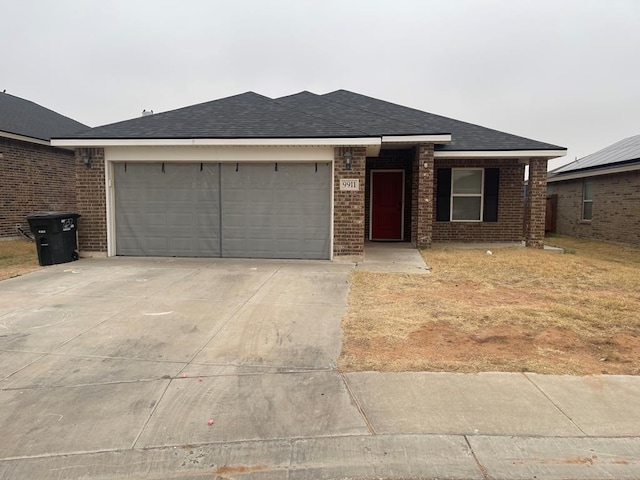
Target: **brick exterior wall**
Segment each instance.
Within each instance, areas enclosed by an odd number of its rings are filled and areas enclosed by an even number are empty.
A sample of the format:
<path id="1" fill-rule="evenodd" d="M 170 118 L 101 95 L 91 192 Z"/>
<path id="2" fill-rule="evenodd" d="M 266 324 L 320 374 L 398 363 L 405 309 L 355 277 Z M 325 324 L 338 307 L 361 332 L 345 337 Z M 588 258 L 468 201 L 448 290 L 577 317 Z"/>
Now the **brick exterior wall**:
<path id="1" fill-rule="evenodd" d="M 107 248 L 106 203 L 104 149 L 100 148 L 76 149 L 75 160 L 76 186 L 77 212 L 81 214 L 78 223 L 78 249 L 81 254 L 106 254 Z M 83 151 L 91 154 L 91 169 L 84 165 L 82 155 Z"/>
<path id="2" fill-rule="evenodd" d="M 365 187 L 366 153 L 365 147 L 336 147 L 334 151 L 334 215 L 333 222 L 334 230 L 333 234 L 334 238 L 333 252 L 334 256 L 343 256 L 348 255 L 363 256 L 365 232 Z M 340 191 L 340 182 L 341 178 L 358 179 L 360 184 L 360 191 Z M 352 157 L 352 170 L 345 170 L 344 152 L 351 149 Z"/>
<path id="3" fill-rule="evenodd" d="M 582 221 L 583 179 L 570 180 L 559 182 L 548 183 L 548 194 L 558 194 L 557 215 L 557 233 L 612 242 L 640 245 L 640 170 L 634 171 L 589 177 L 593 186 L 593 208 L 591 221 Z"/>
<path id="4" fill-rule="evenodd" d="M 434 193 L 434 183 L 435 179 L 434 166 L 434 149 L 433 144 L 421 144 L 415 147 L 414 154 L 412 176 L 412 200 L 411 223 L 411 241 L 413 245 L 419 248 L 425 248 L 431 245 L 433 237 L 434 211 L 435 206 Z"/>
<path id="5" fill-rule="evenodd" d="M 529 175 L 527 193 L 527 199 L 525 213 L 525 230 L 526 244 L 528 247 L 539 248 L 544 248 L 545 224 L 546 198 L 547 182 L 547 159 L 541 158 L 531 158 L 529 164 Z"/>
<path id="6" fill-rule="evenodd" d="M 433 242 L 512 242 L 521 241 L 523 233 L 524 182 L 524 165 L 519 163 L 517 159 L 485 160 L 463 159 L 443 159 L 437 158 L 435 162 L 434 184 L 437 184 L 437 176 L 438 168 L 499 168 L 498 222 L 445 222 L 433 221 Z M 544 234 L 544 211 L 542 215 L 543 232 Z"/>
<path id="7" fill-rule="evenodd" d="M 405 179 L 404 194 L 404 240 L 409 241 L 411 237 L 411 218 L 413 163 L 414 153 L 414 149 L 392 149 L 388 150 L 381 150 L 379 157 L 366 158 L 365 211 L 365 238 L 370 239 L 371 189 L 371 170 L 404 170 Z"/>
<path id="8" fill-rule="evenodd" d="M 25 217 L 31 214 L 48 211 L 59 211 L 76 212 L 76 204 L 74 156 L 72 151 L 5 138 L 0 138 L 0 152 L 3 156 L 0 160 L 0 237 L 18 237 L 17 224 L 26 231 L 30 231 Z"/>

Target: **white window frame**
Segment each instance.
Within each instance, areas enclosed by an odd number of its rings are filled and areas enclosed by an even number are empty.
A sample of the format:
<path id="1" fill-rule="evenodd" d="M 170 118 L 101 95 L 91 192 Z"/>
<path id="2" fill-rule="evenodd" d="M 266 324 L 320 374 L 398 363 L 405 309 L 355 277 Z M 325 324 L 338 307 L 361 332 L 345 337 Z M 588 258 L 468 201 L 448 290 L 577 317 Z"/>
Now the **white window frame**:
<path id="1" fill-rule="evenodd" d="M 582 189 L 581 220 L 585 222 L 591 222 L 593 217 L 593 181 L 590 179 L 583 179 Z M 591 204 L 591 218 L 585 218 L 585 206 L 586 202 Z M 587 183 L 590 183 L 591 187 L 591 191 L 592 199 L 585 199 L 586 189 Z"/>
<path id="2" fill-rule="evenodd" d="M 485 168 L 452 168 L 451 183 L 450 208 L 450 222 L 479 223 L 483 222 L 484 198 Z M 479 194 L 454 194 L 454 178 L 453 171 L 457 170 L 472 171 L 481 171 L 481 188 Z M 453 218 L 454 208 L 454 197 L 480 197 L 480 211 L 479 220 L 458 220 Z"/>

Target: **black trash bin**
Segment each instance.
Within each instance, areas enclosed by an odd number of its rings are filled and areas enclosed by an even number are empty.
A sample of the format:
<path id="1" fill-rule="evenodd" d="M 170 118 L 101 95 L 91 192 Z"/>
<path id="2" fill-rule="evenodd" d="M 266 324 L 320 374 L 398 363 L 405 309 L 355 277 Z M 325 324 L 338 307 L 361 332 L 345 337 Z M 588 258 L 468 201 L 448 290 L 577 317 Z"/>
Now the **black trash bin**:
<path id="1" fill-rule="evenodd" d="M 27 217 L 31 231 L 34 235 L 36 244 L 39 262 L 43 266 L 70 262 L 78 259 L 77 246 L 77 218 L 81 216 L 77 213 L 59 212 L 48 212 L 32 215 Z"/>

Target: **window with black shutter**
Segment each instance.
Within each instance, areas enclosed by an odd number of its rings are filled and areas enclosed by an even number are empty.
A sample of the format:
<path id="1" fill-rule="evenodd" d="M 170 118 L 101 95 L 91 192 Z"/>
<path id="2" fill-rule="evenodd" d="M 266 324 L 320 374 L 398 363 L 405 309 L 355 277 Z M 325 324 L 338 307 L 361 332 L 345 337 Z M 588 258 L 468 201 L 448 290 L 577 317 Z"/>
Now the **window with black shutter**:
<path id="1" fill-rule="evenodd" d="M 498 222 L 499 175 L 499 168 L 458 168 L 454 169 L 448 168 L 438 168 L 437 172 L 436 197 L 436 221 L 482 222 Z"/>

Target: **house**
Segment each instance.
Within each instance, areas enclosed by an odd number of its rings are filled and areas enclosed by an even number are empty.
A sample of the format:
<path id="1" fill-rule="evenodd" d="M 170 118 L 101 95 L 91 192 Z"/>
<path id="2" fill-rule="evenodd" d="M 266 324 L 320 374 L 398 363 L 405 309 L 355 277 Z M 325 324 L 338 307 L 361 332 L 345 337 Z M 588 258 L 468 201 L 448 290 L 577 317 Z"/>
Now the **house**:
<path id="1" fill-rule="evenodd" d="M 32 102 L 6 93 L 0 93 L 0 238 L 11 238 L 19 235 L 17 227 L 28 230 L 25 216 L 42 211 L 72 211 L 76 210 L 75 189 L 75 157 L 73 149 L 69 149 L 51 146 L 50 137 L 73 133 L 90 128 L 85 125 Z"/>
<path id="2" fill-rule="evenodd" d="M 79 248 L 84 255 L 192 256 L 331 259 L 337 256 L 363 256 L 364 240 L 409 241 L 421 248 L 437 241 L 481 241 L 504 242 L 520 241 L 523 236 L 523 206 L 522 187 L 525 165 L 529 165 L 531 177 L 528 246 L 543 247 L 547 160 L 564 155 L 566 149 L 342 90 L 322 95 L 305 92 L 273 99 L 252 92 L 95 128 L 75 135 L 59 136 L 52 141 L 55 146 L 76 149 L 78 211 L 82 214 L 79 224 Z"/>
<path id="3" fill-rule="evenodd" d="M 640 245 L 640 134 L 617 142 L 599 151 L 551 171 L 548 175 L 548 195 L 555 204 L 556 233 L 607 241 Z"/>

